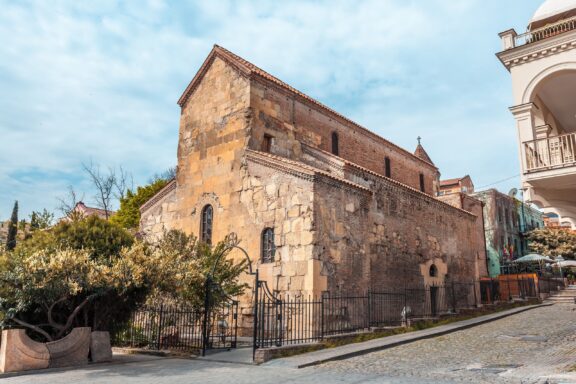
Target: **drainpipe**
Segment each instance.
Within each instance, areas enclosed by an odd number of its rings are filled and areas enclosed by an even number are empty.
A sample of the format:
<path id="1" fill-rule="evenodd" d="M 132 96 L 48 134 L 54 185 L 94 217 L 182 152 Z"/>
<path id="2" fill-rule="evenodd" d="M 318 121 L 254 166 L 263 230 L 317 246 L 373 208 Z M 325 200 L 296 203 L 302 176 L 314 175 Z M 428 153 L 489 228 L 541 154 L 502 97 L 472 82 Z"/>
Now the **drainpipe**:
<path id="1" fill-rule="evenodd" d="M 487 245 L 486 240 L 486 233 L 484 217 L 484 211 L 485 203 L 482 200 L 481 203 L 482 210 L 481 208 L 482 216 L 482 230 L 484 243 L 485 253 L 485 261 L 488 275 L 490 275 L 489 269 L 489 261 Z"/>

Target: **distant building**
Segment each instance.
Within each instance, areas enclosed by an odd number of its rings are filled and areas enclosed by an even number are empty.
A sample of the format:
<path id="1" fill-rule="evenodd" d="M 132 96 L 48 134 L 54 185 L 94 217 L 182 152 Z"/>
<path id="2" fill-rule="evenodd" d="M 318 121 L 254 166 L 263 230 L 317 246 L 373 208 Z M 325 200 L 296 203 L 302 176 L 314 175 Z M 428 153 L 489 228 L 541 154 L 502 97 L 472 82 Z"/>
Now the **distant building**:
<path id="1" fill-rule="evenodd" d="M 78 214 L 82 217 L 97 216 L 102 219 L 108 219 L 116 212 L 111 210 L 107 212 L 105 210 L 98 208 L 86 206 L 84 202 L 78 202 L 73 210 L 73 213 Z"/>
<path id="2" fill-rule="evenodd" d="M 542 213 L 512 196 L 500 192 L 495 189 L 490 189 L 472 194 L 472 196 L 484 203 L 483 215 L 487 255 L 488 273 L 493 277 L 501 273 L 504 266 L 508 263 L 517 258 L 529 253 L 526 233 L 534 229 L 544 226 Z"/>
<path id="3" fill-rule="evenodd" d="M 470 194 L 474 192 L 474 185 L 470 176 L 467 175 L 463 177 L 445 180 L 440 180 L 439 192 L 439 196 L 454 193 L 463 193 Z"/>

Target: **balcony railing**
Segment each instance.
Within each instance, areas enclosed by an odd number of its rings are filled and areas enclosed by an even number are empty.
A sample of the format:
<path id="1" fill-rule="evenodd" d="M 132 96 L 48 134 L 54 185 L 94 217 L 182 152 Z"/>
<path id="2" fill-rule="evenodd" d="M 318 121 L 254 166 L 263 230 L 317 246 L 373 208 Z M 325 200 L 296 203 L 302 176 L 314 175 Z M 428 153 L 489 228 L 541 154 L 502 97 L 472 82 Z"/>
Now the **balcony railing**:
<path id="1" fill-rule="evenodd" d="M 516 36 L 515 41 L 515 45 L 516 47 L 533 43 L 555 36 L 574 30 L 576 30 L 576 17 L 573 17 L 532 31 L 530 31 L 520 35 Z"/>
<path id="2" fill-rule="evenodd" d="M 576 165 L 576 133 L 557 136 L 525 142 L 524 147 L 526 158 L 526 166 L 525 171 L 529 172 L 554 168 L 558 168 Z"/>

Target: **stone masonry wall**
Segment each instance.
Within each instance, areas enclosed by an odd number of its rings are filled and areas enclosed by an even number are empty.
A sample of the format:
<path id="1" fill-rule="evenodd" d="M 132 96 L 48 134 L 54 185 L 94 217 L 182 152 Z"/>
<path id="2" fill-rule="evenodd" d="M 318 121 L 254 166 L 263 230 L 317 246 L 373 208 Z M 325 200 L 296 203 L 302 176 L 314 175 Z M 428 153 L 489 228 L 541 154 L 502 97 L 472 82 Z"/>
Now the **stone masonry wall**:
<path id="1" fill-rule="evenodd" d="M 422 266 L 434 263 L 439 265 L 439 271 L 445 267 L 450 281 L 469 282 L 478 277 L 478 259 L 482 252 L 482 246 L 472 246 L 477 226 L 475 216 L 448 206 L 436 200 L 394 184 L 387 180 L 366 174 L 364 178 L 373 184 L 374 195 L 353 194 L 345 189 L 319 184 L 316 193 L 323 198 L 316 200 L 315 209 L 318 226 L 318 246 L 322 247 L 323 270 L 328 274 L 328 291 L 363 291 L 369 289 L 392 289 L 400 287 L 420 287 L 424 285 L 425 279 Z"/>

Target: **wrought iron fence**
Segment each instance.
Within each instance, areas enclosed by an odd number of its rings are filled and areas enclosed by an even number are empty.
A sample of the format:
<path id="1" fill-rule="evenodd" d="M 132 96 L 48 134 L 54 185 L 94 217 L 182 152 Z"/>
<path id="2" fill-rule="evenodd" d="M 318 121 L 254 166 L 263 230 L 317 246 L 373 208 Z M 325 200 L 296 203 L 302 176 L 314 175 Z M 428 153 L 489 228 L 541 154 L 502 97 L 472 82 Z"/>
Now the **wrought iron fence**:
<path id="1" fill-rule="evenodd" d="M 195 352 L 204 349 L 227 349 L 236 348 L 238 301 L 226 301 L 210 308 L 208 319 L 204 318 L 205 309 L 199 309 L 183 304 L 162 304 L 145 306 L 135 311 L 124 328 L 113 335 L 113 345 L 119 347 L 141 348 L 151 350 L 167 350 L 187 352 Z"/>
<path id="2" fill-rule="evenodd" d="M 370 291 L 364 294 L 350 295 L 337 294 L 333 295 L 325 294 L 320 297 L 280 296 L 271 293 L 264 282 L 261 282 L 258 297 L 254 349 L 293 344 L 308 343 L 322 340 L 327 337 L 367 330 L 371 328 L 396 327 L 412 321 L 435 319 L 448 314 L 453 314 L 462 309 L 476 307 L 481 301 L 481 282 L 455 283 L 411 289 Z"/>
<path id="3" fill-rule="evenodd" d="M 125 328 L 113 335 L 113 345 L 120 347 L 142 348 L 153 350 L 165 350 L 190 351 L 202 349 L 202 338 L 203 312 L 184 305 L 160 305 L 145 306 L 134 312 L 130 320 Z"/>

